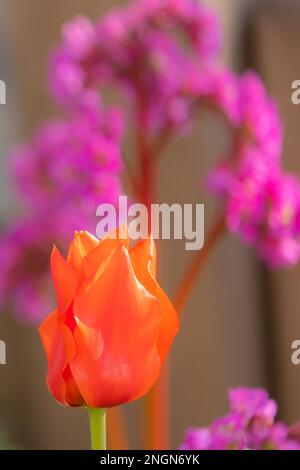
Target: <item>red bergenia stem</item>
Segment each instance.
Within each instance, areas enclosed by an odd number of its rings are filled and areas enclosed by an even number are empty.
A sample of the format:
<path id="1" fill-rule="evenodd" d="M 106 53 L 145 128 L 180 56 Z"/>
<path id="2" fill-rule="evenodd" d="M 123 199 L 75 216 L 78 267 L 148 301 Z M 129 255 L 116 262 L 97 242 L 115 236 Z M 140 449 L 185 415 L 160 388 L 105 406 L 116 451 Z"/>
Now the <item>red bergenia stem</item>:
<path id="1" fill-rule="evenodd" d="M 129 163 L 125 157 L 123 157 L 123 159 L 126 171 L 127 176 L 132 189 L 133 195 L 139 201 L 142 197 L 142 191 L 140 183 L 138 179 L 134 173 Z"/>
<path id="2" fill-rule="evenodd" d="M 179 286 L 173 302 L 177 312 L 182 313 L 191 294 L 193 288 L 195 284 L 199 273 L 208 257 L 223 233 L 224 233 L 226 226 L 225 220 L 223 215 L 217 217 L 211 229 L 206 238 L 205 244 L 203 249 L 198 251 L 193 258 Z"/>
<path id="3" fill-rule="evenodd" d="M 108 424 L 107 428 L 109 449 L 114 450 L 125 450 L 129 449 L 129 444 L 128 439 L 127 432 L 121 407 L 116 407 L 108 409 Z"/>
<path id="4" fill-rule="evenodd" d="M 155 193 L 156 187 L 156 177 L 153 158 L 150 146 L 147 140 L 146 132 L 142 129 L 141 129 L 138 136 L 138 144 L 140 160 L 141 172 L 141 178 L 142 182 L 140 186 L 141 187 L 142 203 L 147 207 L 149 216 L 151 215 L 151 204 L 155 201 L 156 197 Z M 149 226 L 149 233 L 151 230 Z"/>
<path id="5" fill-rule="evenodd" d="M 148 450 L 166 450 L 170 449 L 170 384 L 169 364 L 167 361 L 162 370 L 159 379 L 155 386 L 146 397 L 145 402 L 147 424 L 146 433 L 145 448 Z"/>

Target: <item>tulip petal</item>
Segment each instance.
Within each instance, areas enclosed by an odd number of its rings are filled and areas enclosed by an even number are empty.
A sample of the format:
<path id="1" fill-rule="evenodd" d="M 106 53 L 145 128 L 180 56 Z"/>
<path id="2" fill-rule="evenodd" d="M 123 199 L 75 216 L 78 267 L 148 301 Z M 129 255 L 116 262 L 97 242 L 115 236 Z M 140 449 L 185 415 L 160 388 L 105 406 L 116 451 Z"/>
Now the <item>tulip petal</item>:
<path id="1" fill-rule="evenodd" d="M 120 247 L 120 241 L 115 239 L 105 239 L 85 257 L 83 262 L 84 274 L 85 278 L 88 279 L 94 276 L 99 269 L 100 269 L 102 265 L 104 269 L 104 267 L 116 249 Z"/>
<path id="2" fill-rule="evenodd" d="M 58 308 L 61 313 L 65 312 L 70 305 L 75 295 L 78 285 L 78 277 L 76 273 L 72 267 L 63 257 L 60 253 L 58 249 L 54 246 L 51 256 L 50 260 L 51 272 L 53 280 L 57 298 Z"/>
<path id="3" fill-rule="evenodd" d="M 61 322 L 59 313 L 56 309 L 42 324 L 39 328 L 39 331 L 46 353 L 48 365 L 47 384 L 51 392 L 58 401 L 65 405 L 75 405 L 82 404 L 82 398 L 69 368 L 69 363 L 75 353 L 75 343 L 71 332 L 68 327 Z"/>
<path id="4" fill-rule="evenodd" d="M 101 265 L 93 278 L 82 284 L 75 297 L 73 306 L 74 316 L 78 318 L 86 325 L 92 327 L 103 327 L 103 315 L 106 316 L 108 311 L 116 311 L 119 306 L 120 313 L 126 310 L 128 301 L 130 303 L 131 299 L 138 300 L 142 303 L 148 301 L 149 299 L 154 300 L 152 295 L 138 281 L 133 270 L 128 253 L 124 246 L 120 245 L 113 253 L 107 261 L 104 268 Z"/>
<path id="5" fill-rule="evenodd" d="M 81 231 L 79 232 L 75 232 L 73 241 L 71 245 L 68 253 L 67 260 L 70 263 L 77 273 L 82 274 L 82 264 L 83 260 L 87 254 L 95 248 L 100 243 L 98 239 L 90 234 L 89 232 L 85 231 Z"/>
<path id="6" fill-rule="evenodd" d="M 164 292 L 155 279 L 156 273 L 156 252 L 154 240 L 151 238 L 146 240 L 142 240 L 129 250 L 129 252 L 133 268 L 137 278 L 145 287 L 159 302 L 163 315 L 163 319 L 158 340 L 158 352 L 163 362 L 169 350 L 174 338 L 178 331 L 179 327 L 179 321 L 177 313 L 165 292 Z"/>
<path id="7" fill-rule="evenodd" d="M 70 365 L 74 378 L 85 401 L 90 406 L 114 406 L 137 398 L 150 389 L 159 374 L 161 363 L 157 350 L 156 344 L 162 318 L 162 313 L 158 303 L 137 280 L 133 271 L 128 253 L 124 246 L 120 246 L 113 254 L 106 266 L 93 281 L 82 288 L 78 293 L 74 302 L 74 314 L 79 320 L 74 331 L 76 346 L 76 354 Z M 104 340 L 103 350 L 100 356 L 89 346 L 91 341 L 89 337 L 97 336 L 101 333 Z M 90 333 L 86 335 L 86 327 L 90 328 Z M 83 324 L 85 329 L 83 334 Z"/>
<path id="8" fill-rule="evenodd" d="M 86 327 L 82 322 L 79 322 L 74 332 L 77 353 L 71 363 L 71 370 L 82 395 L 87 406 L 105 408 L 122 404 L 139 398 L 149 391 L 159 376 L 161 364 L 156 347 L 155 334 L 150 332 L 143 334 L 141 338 L 137 335 L 137 340 L 131 348 L 124 352 L 124 346 L 112 349 L 109 343 L 103 346 L 102 354 L 98 356 L 90 345 L 96 343 L 99 352 L 102 337 L 101 333 L 93 328 Z M 122 340 L 120 337 L 120 345 Z"/>
<path id="9" fill-rule="evenodd" d="M 145 279 L 149 278 L 148 277 L 148 271 L 152 277 L 156 280 L 157 258 L 157 254 L 156 245 L 152 237 L 145 240 L 140 241 L 129 250 L 130 257 L 133 264 L 134 270 L 137 276 L 138 272 L 142 278 L 144 274 Z M 140 279 L 141 283 L 143 281 Z"/>
<path id="10" fill-rule="evenodd" d="M 84 274 L 85 278 L 89 278 L 95 275 L 101 266 L 105 264 L 116 249 L 122 245 L 127 249 L 129 242 L 128 235 L 128 231 L 127 227 L 120 227 L 108 233 L 98 245 L 93 249 L 85 256 L 83 264 L 84 268 Z"/>

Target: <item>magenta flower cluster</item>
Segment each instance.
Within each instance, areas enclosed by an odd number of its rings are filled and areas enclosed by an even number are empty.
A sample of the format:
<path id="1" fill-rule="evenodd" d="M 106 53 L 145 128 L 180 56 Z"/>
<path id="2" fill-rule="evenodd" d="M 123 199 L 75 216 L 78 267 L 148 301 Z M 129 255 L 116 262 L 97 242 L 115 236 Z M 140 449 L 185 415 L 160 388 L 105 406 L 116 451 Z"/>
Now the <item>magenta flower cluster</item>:
<path id="1" fill-rule="evenodd" d="M 116 107 L 105 111 L 95 105 L 67 120 L 58 120 L 49 122 L 39 130 L 29 143 L 16 149 L 11 156 L 11 169 L 23 202 L 34 212 L 48 212 L 62 210 L 66 213 L 79 212 L 86 212 L 87 221 L 83 220 L 81 225 L 85 226 L 87 222 L 95 212 L 97 205 L 104 202 L 115 203 L 120 193 L 120 175 L 122 167 L 122 161 L 120 145 L 122 137 L 122 130 L 123 124 L 120 112 Z M 59 224 L 58 229 L 68 230 L 68 234 L 74 227 L 67 226 L 63 227 Z"/>
<path id="2" fill-rule="evenodd" d="M 220 30 L 216 16 L 206 7 L 196 0 L 138 0 L 123 8 L 117 9 L 104 16 L 95 25 L 86 18 L 79 17 L 64 26 L 62 45 L 53 53 L 50 69 L 50 86 L 58 102 L 68 107 L 78 106 L 87 94 L 94 93 L 102 86 L 113 83 L 126 99 L 133 116 L 151 133 L 158 134 L 164 130 L 185 125 L 190 116 L 194 103 L 184 91 L 193 69 L 200 70 L 212 61 L 220 47 Z"/>
<path id="3" fill-rule="evenodd" d="M 300 450 L 300 436 L 298 423 L 290 428 L 283 423 L 274 421 L 277 411 L 277 406 L 275 401 L 269 398 L 268 393 L 262 389 L 255 389 L 239 388 L 229 391 L 230 410 L 227 415 L 214 421 L 209 428 L 191 428 L 186 433 L 184 441 L 180 448 L 183 450 Z"/>
<path id="4" fill-rule="evenodd" d="M 80 114 L 76 114 L 67 120 L 57 120 L 47 123 L 37 132 L 29 143 L 15 149 L 11 157 L 11 167 L 12 175 L 22 203 L 22 213 L 0 238 L 0 302 L 12 309 L 15 314 L 27 321 L 39 321 L 48 311 L 52 303 L 52 292 L 49 274 L 49 256 L 54 241 L 63 249 L 68 246 L 75 230 L 79 229 L 95 230 L 96 222 L 96 207 L 102 203 L 116 203 L 121 192 L 120 176 L 122 168 L 120 144 L 123 132 L 122 116 L 117 108 L 101 109 L 98 101 L 89 100 L 81 110 Z"/>
<path id="5" fill-rule="evenodd" d="M 255 248 L 259 256 L 272 268 L 292 265 L 299 261 L 300 255 L 300 183 L 294 176 L 283 172 L 281 158 L 283 136 L 280 121 L 275 103 L 268 97 L 261 81 L 257 75 L 252 72 L 247 72 L 241 78 L 234 94 L 231 106 L 238 117 L 232 153 L 226 158 L 213 170 L 208 179 L 209 188 L 219 197 L 224 209 L 228 230 L 240 236 L 243 241 Z"/>

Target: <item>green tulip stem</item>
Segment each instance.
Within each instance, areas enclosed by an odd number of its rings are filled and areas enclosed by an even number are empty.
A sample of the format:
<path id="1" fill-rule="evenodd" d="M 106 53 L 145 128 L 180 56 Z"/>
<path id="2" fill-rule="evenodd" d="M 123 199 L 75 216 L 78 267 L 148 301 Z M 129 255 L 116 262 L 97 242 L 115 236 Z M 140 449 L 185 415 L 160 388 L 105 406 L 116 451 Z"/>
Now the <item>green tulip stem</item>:
<path id="1" fill-rule="evenodd" d="M 91 446 L 91 450 L 107 450 L 106 435 L 106 409 L 98 408 L 92 408 L 88 408 L 90 423 Z"/>

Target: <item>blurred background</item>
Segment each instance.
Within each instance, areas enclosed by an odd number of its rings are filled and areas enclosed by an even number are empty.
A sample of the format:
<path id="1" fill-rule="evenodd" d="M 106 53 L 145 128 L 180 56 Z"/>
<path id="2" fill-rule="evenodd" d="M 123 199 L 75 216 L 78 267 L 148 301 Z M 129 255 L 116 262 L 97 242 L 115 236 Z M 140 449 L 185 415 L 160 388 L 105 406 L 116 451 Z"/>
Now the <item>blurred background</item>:
<path id="1" fill-rule="evenodd" d="M 292 365 L 290 359 L 292 341 L 300 338 L 300 266 L 271 274 L 258 262 L 253 253 L 232 236 L 226 235 L 218 245 L 201 275 L 183 320 L 182 330 L 174 345 L 172 356 L 172 446 L 179 446 L 187 426 L 204 426 L 227 410 L 227 388 L 243 385 L 266 387 L 279 404 L 279 416 L 289 423 L 300 419 L 300 369 Z M 105 11 L 126 1 L 66 0 L 41 1 L 37 0 L 0 0 L 0 78 L 7 83 L 7 104 L 0 107 L 0 196 L 1 224 L 18 209 L 7 173 L 7 155 L 16 142 L 28 138 L 39 124 L 55 112 L 45 86 L 47 53 L 59 40 L 61 23 L 80 13 L 96 19 Z M 284 167 L 300 175 L 300 153 L 299 148 L 300 108 L 291 104 L 291 82 L 300 78 L 300 1 L 211 0 L 206 3 L 213 4 L 219 13 L 225 33 L 225 46 L 222 60 L 238 71 L 250 66 L 256 68 L 264 79 L 270 93 L 277 98 L 285 128 Z M 0 367 L 0 438 L 2 447 L 13 446 L 32 449 L 88 449 L 88 421 L 83 410 L 65 409 L 55 403 L 45 387 L 46 362 L 36 328 L 19 324 L 9 313 L 3 311 L 0 317 L 0 338 L 7 343 L 7 365 Z M 160 200 L 166 202 L 205 202 L 207 228 L 214 213 L 215 203 L 201 184 L 201 180 L 216 159 L 225 141 L 224 128 L 211 118 L 201 118 L 191 138 L 173 140 L 160 164 Z M 180 241 L 163 242 L 161 253 L 161 284 L 172 294 L 190 257 Z M 125 407 L 133 449 L 142 445 L 137 431 L 140 419 L 139 403 Z"/>

